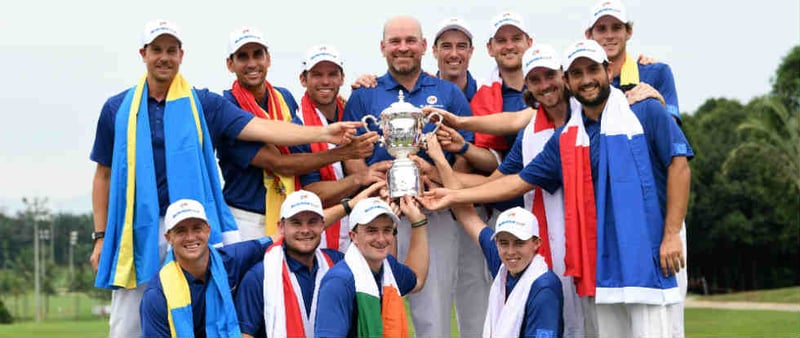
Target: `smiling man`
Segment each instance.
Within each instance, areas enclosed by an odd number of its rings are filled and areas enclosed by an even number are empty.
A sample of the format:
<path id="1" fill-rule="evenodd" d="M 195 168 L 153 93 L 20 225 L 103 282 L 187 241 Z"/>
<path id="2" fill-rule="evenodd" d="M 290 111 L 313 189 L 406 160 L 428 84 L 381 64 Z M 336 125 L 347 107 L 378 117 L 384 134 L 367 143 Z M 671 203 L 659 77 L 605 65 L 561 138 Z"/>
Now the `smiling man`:
<path id="1" fill-rule="evenodd" d="M 595 297 L 598 331 L 602 337 L 657 336 L 683 336 L 683 320 L 674 310 L 684 301 L 674 275 L 684 268 L 682 243 L 679 235 L 688 202 L 691 175 L 688 161 L 694 154 L 683 133 L 658 100 L 647 99 L 630 106 L 622 91 L 611 86 L 607 58 L 601 46 L 593 40 L 583 40 L 570 45 L 565 54 L 565 80 L 575 100 L 571 100 L 571 117 L 547 142 L 541 152 L 517 174 L 504 177 L 488 184 L 461 190 L 438 189 L 428 194 L 437 200 L 436 207 L 453 204 L 492 201 L 520 195 L 538 186 L 551 194 L 563 188 L 566 241 L 565 274 L 573 277 L 578 295 L 584 297 Z"/>
<path id="2" fill-rule="evenodd" d="M 342 147 L 311 154 L 306 153 L 292 154 L 289 147 L 253 142 L 236 142 L 223 144 L 218 151 L 221 170 L 225 179 L 223 194 L 241 231 L 244 240 L 274 234 L 277 230 L 280 206 L 287 195 L 301 187 L 295 176 L 307 174 L 341 160 L 363 158 L 372 153 L 373 144 L 377 138 L 376 133 L 370 133 Z M 288 90 L 273 86 L 266 78 L 271 62 L 268 46 L 262 34 L 256 28 L 244 27 L 230 33 L 226 63 L 229 71 L 237 75 L 231 89 L 223 92 L 223 96 L 236 105 L 262 119 L 291 121 L 298 107 Z M 327 91 L 327 106 L 335 108 L 335 95 Z M 328 123 L 314 126 L 328 126 Z"/>
<path id="3" fill-rule="evenodd" d="M 380 48 L 387 65 L 387 73 L 378 78 L 378 86 L 371 88 L 361 88 L 353 91 L 345 107 L 344 121 L 359 121 L 368 114 L 380 119 L 380 112 L 398 101 L 398 93 L 402 92 L 405 101 L 416 107 L 432 106 L 444 109 L 460 116 L 471 116 L 469 105 L 461 90 L 455 84 L 430 76 L 421 70 L 422 58 L 427 49 L 427 40 L 423 37 L 421 25 L 414 17 L 398 16 L 387 20 L 383 28 L 383 38 L 380 42 Z M 454 272 L 457 252 L 447 245 L 457 239 L 457 224 L 448 209 L 429 214 L 431 224 L 430 241 L 437 244 L 431 247 L 431 273 L 423 290 L 408 297 L 416 334 L 425 337 L 442 337 L 450 334 L 450 322 L 452 306 L 452 294 L 455 283 Z M 370 171 L 368 167 L 393 158 L 384 147 L 376 147 L 372 155 L 364 160 L 345 160 L 345 168 L 348 173 L 362 173 Z M 409 252 L 409 236 L 412 232 L 409 220 L 403 217 L 398 225 L 399 232 L 397 238 L 398 254 L 401 259 Z M 467 170 L 466 160 L 449 151 L 446 158 L 459 170 Z M 472 132 L 459 131 L 467 141 L 472 141 Z M 435 126 L 429 123 L 423 128 L 423 132 L 431 132 Z M 431 161 L 422 149 L 417 155 L 427 161 Z"/>
<path id="4" fill-rule="evenodd" d="M 325 223 L 325 214 L 320 199 L 311 192 L 300 190 L 289 195 L 281 206 L 279 232 L 283 239 L 270 248 L 264 256 L 263 262 L 257 264 L 245 275 L 237 292 L 236 305 L 243 337 L 308 337 L 313 335 L 320 280 L 331 267 L 345 256 L 338 251 L 319 248 Z"/>
<path id="5" fill-rule="evenodd" d="M 210 227 L 207 222 L 205 210 L 198 201 L 185 199 L 173 203 L 167 208 L 165 221 L 167 230 L 165 237 L 171 248 L 164 265 L 145 290 L 140 309 L 142 337 L 207 337 L 231 337 L 241 335 L 231 292 L 235 289 L 240 279 L 248 269 L 261 259 L 263 251 L 273 243 L 269 238 L 241 242 L 218 249 L 209 246 Z"/>
<path id="6" fill-rule="evenodd" d="M 593 7 L 590 16 L 590 20 L 585 32 L 586 38 L 597 41 L 604 49 L 610 62 L 609 68 L 613 79 L 612 85 L 623 90 L 629 98 L 636 102 L 648 97 L 655 97 L 664 104 L 667 111 L 680 125 L 681 121 L 676 87 L 672 71 L 668 64 L 659 62 L 643 64 L 629 54 L 627 48 L 627 43 L 633 34 L 633 22 L 629 20 L 625 6 L 619 0 L 602 0 Z"/>
<path id="7" fill-rule="evenodd" d="M 109 319 L 110 337 L 135 337 L 141 334 L 138 308 L 145 285 L 157 273 L 165 255 L 167 246 L 163 239 L 164 227 L 163 216 L 170 202 L 186 198 L 198 200 L 205 206 L 211 229 L 210 241 L 212 245 L 239 241 L 238 228 L 223 197 L 215 154 L 216 149 L 235 140 L 255 141 L 283 145 L 292 145 L 316 142 L 348 143 L 355 127 L 362 123 L 338 123 L 323 127 L 301 127 L 287 122 L 252 118 L 252 114 L 238 108 L 220 96 L 205 89 L 195 88 L 179 71 L 183 59 L 182 36 L 176 24 L 166 20 L 154 20 L 146 24 L 136 48 L 147 70 L 135 85 L 106 100 L 100 113 L 93 147 L 90 157 L 97 164 L 92 184 L 92 204 L 94 220 L 94 248 L 89 261 L 97 272 L 95 287 L 112 289 L 111 312 Z"/>
<path id="8" fill-rule="evenodd" d="M 399 220 L 388 204 L 377 198 L 364 199 L 355 205 L 349 219 L 349 225 L 352 244 L 345 255 L 344 262 L 336 265 L 323 277 L 319 292 L 319 299 L 314 337 L 408 337 L 408 327 L 402 295 L 419 291 L 424 286 L 428 270 L 428 258 L 427 220 L 413 197 L 405 196 L 400 200 L 400 209 L 412 222 L 411 241 L 408 255 L 403 264 L 390 254 Z"/>
<path id="9" fill-rule="evenodd" d="M 299 81 L 307 89 L 301 100 L 301 107 L 293 120 L 295 124 L 310 126 L 325 126 L 342 120 L 345 102 L 339 95 L 339 91 L 344 81 L 344 62 L 338 50 L 331 45 L 318 45 L 310 48 L 303 60 Z M 298 176 L 303 189 L 313 192 L 318 195 L 323 205 L 327 207 L 347 202 L 357 192 L 373 183 L 385 180 L 385 172 L 390 166 L 390 161 L 378 162 L 366 171 L 345 173 L 341 161 L 336 161 L 311 172 Z M 347 216 L 327 227 L 322 238 L 322 247 L 345 252 L 350 243 L 347 226 Z M 318 156 L 323 156 L 331 149 L 336 149 L 335 145 L 324 143 L 314 143 L 290 147 L 291 153 Z M 356 142 L 370 147 L 377 139 L 377 133 L 371 132 L 363 135 Z M 364 156 L 372 155 L 372 148 L 367 148 Z"/>

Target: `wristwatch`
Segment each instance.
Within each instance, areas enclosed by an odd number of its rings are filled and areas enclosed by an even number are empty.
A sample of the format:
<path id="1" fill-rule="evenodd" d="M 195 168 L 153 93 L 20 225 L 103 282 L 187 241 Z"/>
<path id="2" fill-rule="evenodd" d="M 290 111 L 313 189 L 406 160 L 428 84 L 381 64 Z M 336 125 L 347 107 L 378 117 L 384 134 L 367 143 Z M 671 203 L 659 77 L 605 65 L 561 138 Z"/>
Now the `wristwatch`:
<path id="1" fill-rule="evenodd" d="M 348 215 L 352 212 L 352 208 L 350 207 L 349 202 L 352 200 L 349 198 L 343 198 L 340 202 L 343 207 L 346 214 Z"/>
<path id="2" fill-rule="evenodd" d="M 105 232 L 103 231 L 96 231 L 91 234 L 92 241 L 95 242 L 99 239 L 104 238 L 105 234 Z"/>

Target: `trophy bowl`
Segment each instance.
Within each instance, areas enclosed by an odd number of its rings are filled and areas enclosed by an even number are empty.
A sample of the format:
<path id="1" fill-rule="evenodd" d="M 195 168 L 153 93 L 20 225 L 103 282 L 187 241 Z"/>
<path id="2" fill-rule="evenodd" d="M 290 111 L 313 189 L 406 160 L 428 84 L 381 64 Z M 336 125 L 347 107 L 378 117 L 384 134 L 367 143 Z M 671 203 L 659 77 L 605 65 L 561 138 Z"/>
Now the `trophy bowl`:
<path id="1" fill-rule="evenodd" d="M 441 115 L 435 112 L 426 117 L 422 110 L 404 101 L 402 90 L 398 94 L 398 101 L 392 104 L 381 112 L 379 120 L 371 115 L 364 116 L 361 120 L 369 132 L 368 121 L 372 121 L 384 133 L 378 142 L 384 145 L 388 153 L 395 158 L 388 172 L 387 178 L 389 187 L 389 196 L 393 199 L 408 195 L 415 196 L 422 192 L 422 186 L 418 167 L 408 156 L 417 153 L 425 144 L 425 135 L 423 129 L 426 123 L 433 121 L 433 117 L 438 117 L 434 130 L 430 134 L 436 133 L 442 121 Z"/>

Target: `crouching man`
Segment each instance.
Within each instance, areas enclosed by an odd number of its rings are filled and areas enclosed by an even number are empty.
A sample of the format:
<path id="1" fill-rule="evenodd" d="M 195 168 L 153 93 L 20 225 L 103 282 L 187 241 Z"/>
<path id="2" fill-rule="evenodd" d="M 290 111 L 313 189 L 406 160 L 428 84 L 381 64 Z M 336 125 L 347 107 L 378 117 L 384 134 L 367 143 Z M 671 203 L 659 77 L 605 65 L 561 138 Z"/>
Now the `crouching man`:
<path id="1" fill-rule="evenodd" d="M 159 273 L 147 284 L 140 307 L 142 337 L 239 337 L 241 333 L 232 297 L 232 292 L 243 275 L 250 267 L 261 260 L 264 250 L 273 243 L 269 237 L 234 244 L 217 249 L 209 246 L 208 241 L 211 229 L 208 223 L 203 205 L 194 200 L 182 199 L 171 203 L 165 212 L 166 238 L 171 248 Z"/>
<path id="2" fill-rule="evenodd" d="M 321 281 L 315 331 L 316 337 L 353 337 L 408 336 L 408 324 L 402 296 L 421 290 L 427 275 L 429 255 L 427 239 L 427 220 L 413 197 L 408 196 L 401 198 L 399 208 L 412 224 L 410 246 L 405 262 L 401 263 L 390 253 L 395 246 L 398 217 L 387 203 L 377 198 L 368 198 L 357 203 L 349 217 L 350 236 L 352 243 L 345 254 L 344 261 L 331 268 Z"/>

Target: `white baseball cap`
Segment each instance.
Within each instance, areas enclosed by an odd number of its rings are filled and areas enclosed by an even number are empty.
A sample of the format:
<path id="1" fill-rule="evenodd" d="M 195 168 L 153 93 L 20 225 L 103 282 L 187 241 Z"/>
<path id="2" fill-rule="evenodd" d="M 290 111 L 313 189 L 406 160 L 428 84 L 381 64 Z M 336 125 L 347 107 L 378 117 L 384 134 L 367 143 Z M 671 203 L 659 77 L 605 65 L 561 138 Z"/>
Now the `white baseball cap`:
<path id="1" fill-rule="evenodd" d="M 521 16 L 513 12 L 505 11 L 491 18 L 491 26 L 489 31 L 491 32 L 490 39 L 494 37 L 497 33 L 500 28 L 504 26 L 509 25 L 516 27 L 526 34 L 532 38 L 533 36 L 527 30 L 523 20 Z"/>
<path id="2" fill-rule="evenodd" d="M 305 190 L 298 190 L 288 195 L 281 206 L 280 213 L 280 217 L 283 219 L 291 218 L 301 212 L 306 211 L 314 212 L 324 218 L 324 213 L 320 199 L 316 194 Z"/>
<path id="3" fill-rule="evenodd" d="M 338 66 L 344 71 L 343 66 L 343 61 L 337 49 L 328 45 L 323 44 L 321 45 L 317 45 L 309 49 L 303 62 L 303 71 L 309 71 L 317 64 L 324 61 L 332 62 Z"/>
<path id="4" fill-rule="evenodd" d="M 608 62 L 607 56 L 603 48 L 594 40 L 581 40 L 571 45 L 566 50 L 563 68 L 566 72 L 573 62 L 580 57 L 586 57 L 598 63 Z"/>
<path id="5" fill-rule="evenodd" d="M 261 32 L 255 28 L 244 26 L 237 29 L 231 32 L 229 36 L 228 49 L 228 55 L 234 54 L 237 50 L 243 46 L 248 43 L 256 43 L 268 48 L 268 46 Z"/>
<path id="6" fill-rule="evenodd" d="M 514 207 L 503 212 L 497 217 L 495 233 L 492 238 L 494 238 L 501 232 L 507 232 L 522 240 L 527 240 L 534 236 L 539 237 L 539 228 L 538 221 L 532 213 L 520 207 Z"/>
<path id="7" fill-rule="evenodd" d="M 142 46 L 149 44 L 158 37 L 164 34 L 170 35 L 176 38 L 180 42 L 182 41 L 179 29 L 175 24 L 169 21 L 165 20 L 154 20 L 145 24 L 145 26 L 142 32 L 140 37 Z"/>
<path id="8" fill-rule="evenodd" d="M 363 199 L 356 204 L 349 216 L 349 229 L 352 230 L 359 224 L 366 224 L 370 222 L 380 215 L 389 215 L 396 225 L 401 221 L 394 213 L 386 202 L 376 197 L 371 198 Z"/>
<path id="9" fill-rule="evenodd" d="M 190 199 L 180 199 L 169 205 L 165 214 L 165 221 L 166 231 L 170 230 L 182 221 L 188 219 L 193 218 L 200 219 L 207 222 L 206 214 L 203 205 L 198 201 Z"/>
<path id="10" fill-rule="evenodd" d="M 523 75 L 527 76 L 529 72 L 538 67 L 542 67 L 554 70 L 558 70 L 561 69 L 561 60 L 553 47 L 546 44 L 535 44 L 527 50 L 526 50 L 522 57 L 523 71 L 524 71 Z"/>
<path id="11" fill-rule="evenodd" d="M 434 43 L 445 32 L 449 30 L 457 30 L 462 32 L 472 41 L 473 36 L 465 21 L 458 17 L 451 17 L 444 20 L 439 24 L 439 28 L 435 34 L 433 39 Z"/>
<path id="12" fill-rule="evenodd" d="M 588 30 L 592 28 L 597 21 L 602 17 L 608 15 L 616 18 L 627 25 L 628 22 L 626 10 L 624 6 L 620 1 L 614 0 L 604 0 L 597 3 L 592 9 L 591 16 L 586 29 Z"/>

